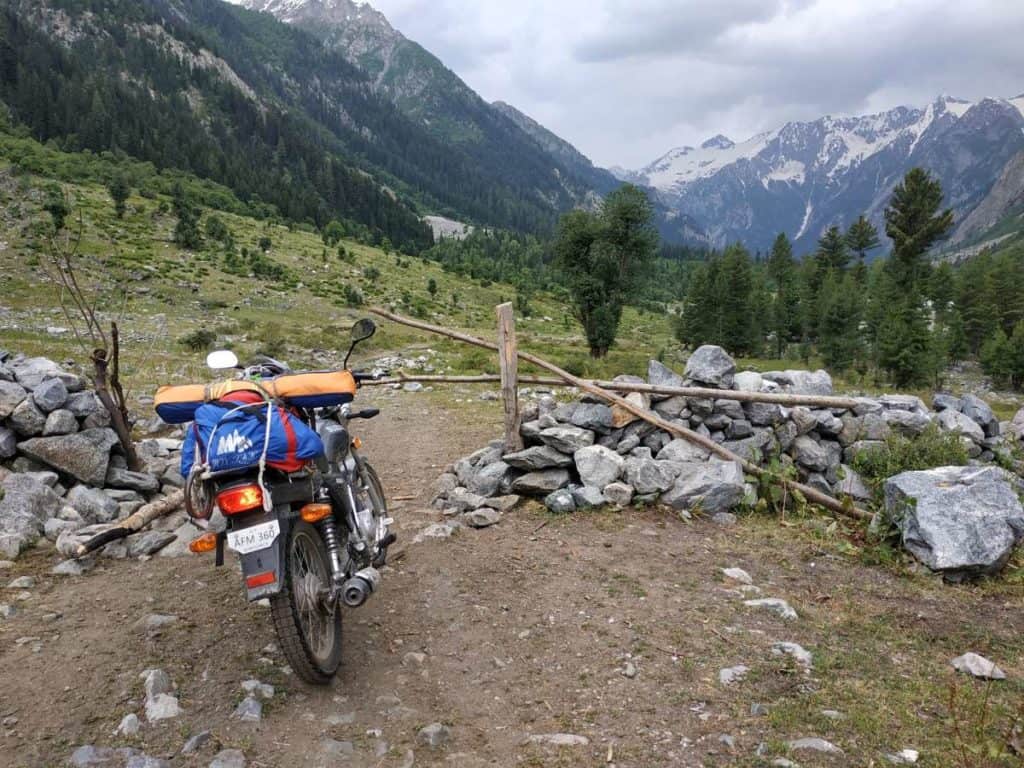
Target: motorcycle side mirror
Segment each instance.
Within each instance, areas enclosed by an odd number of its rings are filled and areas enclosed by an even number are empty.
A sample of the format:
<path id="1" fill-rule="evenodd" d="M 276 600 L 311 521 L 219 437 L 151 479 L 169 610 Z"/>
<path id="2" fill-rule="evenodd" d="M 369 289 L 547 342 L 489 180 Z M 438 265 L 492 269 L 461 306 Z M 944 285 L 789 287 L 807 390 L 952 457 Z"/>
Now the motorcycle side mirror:
<path id="1" fill-rule="evenodd" d="M 229 369 L 238 367 L 239 361 L 236 354 L 230 350 L 218 350 L 208 353 L 206 363 L 210 369 L 217 370 Z"/>
<path id="2" fill-rule="evenodd" d="M 347 368 L 349 359 L 354 348 L 358 343 L 371 337 L 376 331 L 376 325 L 370 318 L 363 318 L 355 323 L 350 331 L 351 343 L 343 362 L 343 368 Z"/>
<path id="3" fill-rule="evenodd" d="M 358 321 L 353 325 L 350 333 L 352 342 L 356 343 L 371 337 L 376 332 L 376 326 L 372 319 L 365 318 Z"/>

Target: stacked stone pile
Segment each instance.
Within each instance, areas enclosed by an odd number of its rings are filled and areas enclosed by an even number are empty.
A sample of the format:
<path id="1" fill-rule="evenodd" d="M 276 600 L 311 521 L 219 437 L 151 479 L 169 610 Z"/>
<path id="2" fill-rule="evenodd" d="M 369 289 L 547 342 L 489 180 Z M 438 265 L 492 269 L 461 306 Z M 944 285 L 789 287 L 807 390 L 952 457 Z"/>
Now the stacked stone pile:
<path id="1" fill-rule="evenodd" d="M 184 484 L 178 468 L 179 439 L 149 439 L 137 444 L 137 451 L 145 463 L 145 472 L 130 472 L 106 409 L 82 379 L 47 358 L 0 355 L 0 557 L 13 558 L 45 537 L 66 553 L 71 552 L 71 537 L 102 528 L 135 512 L 145 503 Z M 107 546 L 109 555 L 150 554 L 175 539 L 147 532 Z"/>
<path id="2" fill-rule="evenodd" d="M 477 526 L 498 521 L 501 512 L 521 496 L 542 498 L 549 509 L 558 513 L 607 504 L 623 507 L 631 503 L 658 503 L 687 514 L 697 511 L 729 521 L 728 511 L 743 501 L 754 502 L 754 491 L 738 461 L 727 461 L 629 414 L 585 396 L 561 405 L 548 395 L 525 411 L 521 432 L 526 448 L 507 454 L 498 441 L 454 463 L 437 481 L 435 506 L 453 518 Z M 874 398 L 860 397 L 852 409 L 820 409 L 717 398 L 671 397 L 633 393 L 627 398 L 669 421 L 694 430 L 747 460 L 765 462 L 775 457 L 794 468 L 801 481 L 825 493 L 862 502 L 870 500 L 871 491 L 849 464 L 862 452 L 883 446 L 890 433 L 918 436 L 932 425 L 959 433 L 973 461 L 991 461 L 1024 431 L 1013 426 L 1024 417 L 1001 425 L 987 405 L 973 394 L 960 398 L 937 394 L 932 411 L 917 397 L 893 394 Z M 825 371 L 736 372 L 735 362 L 720 347 L 705 346 L 694 351 L 681 375 L 654 360 L 649 362 L 648 384 L 672 387 L 693 387 L 815 395 L 832 395 L 832 380 Z M 641 383 L 639 377 L 619 376 L 615 381 Z"/>

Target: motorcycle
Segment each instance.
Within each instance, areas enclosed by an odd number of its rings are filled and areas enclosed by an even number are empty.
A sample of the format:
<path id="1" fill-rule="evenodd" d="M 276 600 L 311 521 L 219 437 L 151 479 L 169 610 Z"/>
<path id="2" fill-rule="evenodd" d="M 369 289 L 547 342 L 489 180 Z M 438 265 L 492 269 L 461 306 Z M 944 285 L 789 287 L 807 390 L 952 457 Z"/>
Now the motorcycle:
<path id="1" fill-rule="evenodd" d="M 242 405 L 228 412 L 266 419 L 267 443 L 272 438 L 269 416 L 277 406 L 288 420 L 294 415 L 319 436 L 323 451 L 294 471 L 284 471 L 259 464 L 240 469 L 217 470 L 199 461 L 188 475 L 185 489 L 186 507 L 193 522 L 206 530 L 189 545 L 194 553 L 214 551 L 216 565 L 222 565 L 224 545 L 239 555 L 248 601 L 269 598 L 272 621 L 283 653 L 297 676 L 311 684 L 328 684 L 340 665 L 342 653 L 342 606 L 358 608 L 378 587 L 388 548 L 397 538 L 390 530 L 385 497 L 378 475 L 360 452 L 361 440 L 350 433 L 350 422 L 379 415 L 377 407 L 354 411 L 349 402 L 327 407 L 300 407 L 282 396 L 254 404 Z M 251 365 L 242 367 L 233 351 L 222 350 L 209 353 L 206 364 L 214 370 L 239 369 L 236 379 L 263 390 L 293 373 L 282 362 L 263 356 Z M 353 391 L 376 374 L 348 372 L 348 360 L 356 346 L 376 333 L 374 323 L 366 318 L 353 325 L 351 341 L 341 374 L 350 373 Z M 236 432 L 219 437 L 219 447 L 247 447 L 248 439 Z M 209 528 L 214 504 L 223 515 L 227 526 L 218 532 Z"/>

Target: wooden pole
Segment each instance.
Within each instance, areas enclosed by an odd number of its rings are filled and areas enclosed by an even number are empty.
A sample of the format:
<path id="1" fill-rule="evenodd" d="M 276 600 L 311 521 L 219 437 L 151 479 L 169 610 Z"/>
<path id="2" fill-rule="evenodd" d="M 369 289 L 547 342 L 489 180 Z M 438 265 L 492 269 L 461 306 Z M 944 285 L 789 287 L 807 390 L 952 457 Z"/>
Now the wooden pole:
<path id="1" fill-rule="evenodd" d="M 521 420 L 518 402 L 518 361 L 513 304 L 504 302 L 496 307 L 498 331 L 498 351 L 502 398 L 504 411 L 505 443 L 505 452 L 515 452 L 523 449 L 524 445 L 520 432 Z"/>
<path id="2" fill-rule="evenodd" d="M 183 490 L 177 490 L 166 497 L 153 502 L 148 503 L 113 527 L 99 533 L 78 545 L 74 557 L 79 558 L 108 543 L 125 537 L 140 530 L 154 520 L 175 510 L 184 505 L 184 494 Z"/>
<path id="3" fill-rule="evenodd" d="M 860 401 L 851 397 L 758 392 L 692 387 L 672 387 L 639 383 L 587 380 L 591 383 L 606 389 L 619 392 L 636 392 L 707 399 L 724 399 L 742 402 L 756 402 L 773 403 L 788 407 L 803 406 L 818 408 L 835 408 L 849 410 L 857 406 Z M 489 374 L 458 376 L 431 374 L 406 374 L 399 371 L 398 376 L 362 382 L 362 386 L 375 386 L 402 383 L 409 381 L 441 383 L 501 383 L 501 376 Z M 575 385 L 562 379 L 521 374 L 517 376 L 519 383 L 546 386 L 570 387 Z"/>
<path id="4" fill-rule="evenodd" d="M 746 472 L 762 477 L 767 473 L 761 467 L 743 458 L 715 442 L 685 427 L 667 421 L 651 411 L 645 409 L 606 389 L 575 376 L 549 362 L 529 353 L 518 351 L 519 358 L 536 366 L 553 373 L 565 381 L 610 403 L 617 404 L 625 410 L 667 432 L 678 436 L 726 460 L 739 462 Z M 870 519 L 872 514 L 849 504 L 845 504 L 831 496 L 799 482 L 779 477 L 778 482 L 787 488 L 798 491 L 809 501 L 842 515 L 862 520 Z M 434 333 L 497 352 L 497 345 L 467 334 L 404 317 L 379 308 L 371 308 L 370 312 L 404 325 Z"/>

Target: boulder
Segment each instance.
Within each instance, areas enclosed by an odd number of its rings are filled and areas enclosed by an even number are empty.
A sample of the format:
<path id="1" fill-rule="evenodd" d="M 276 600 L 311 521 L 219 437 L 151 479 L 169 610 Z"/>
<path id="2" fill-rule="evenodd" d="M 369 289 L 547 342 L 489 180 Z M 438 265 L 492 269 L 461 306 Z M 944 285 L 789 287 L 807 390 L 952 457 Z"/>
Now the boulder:
<path id="1" fill-rule="evenodd" d="M 565 469 L 558 468 L 537 471 L 528 473 L 516 479 L 512 484 L 512 491 L 517 494 L 534 495 L 545 495 L 568 484 L 569 480 L 569 472 Z"/>
<path id="2" fill-rule="evenodd" d="M 625 461 L 618 453 L 602 446 L 594 445 L 580 448 L 573 456 L 577 471 L 584 485 L 591 485 L 597 487 L 603 487 L 617 480 L 622 472 Z"/>
<path id="3" fill-rule="evenodd" d="M 58 409 L 49 413 L 45 422 L 42 433 L 44 437 L 48 436 L 72 434 L 78 430 L 78 422 L 74 415 L 71 411 L 64 409 Z"/>
<path id="4" fill-rule="evenodd" d="M 126 539 L 128 557 L 136 558 L 138 557 L 152 555 L 176 540 L 176 536 L 173 532 L 150 530 Z"/>
<path id="5" fill-rule="evenodd" d="M 552 492 L 545 497 L 544 502 L 545 506 L 552 512 L 558 514 L 563 514 L 575 512 L 576 506 L 573 493 L 567 489 L 563 488 Z"/>
<path id="6" fill-rule="evenodd" d="M 743 409 L 746 416 L 750 423 L 756 426 L 774 426 L 784 420 L 784 413 L 782 407 L 774 403 L 751 402 L 743 404 Z"/>
<path id="7" fill-rule="evenodd" d="M 62 407 L 68 399 L 68 392 L 64 382 L 57 378 L 45 380 L 34 389 L 32 397 L 35 403 L 43 412 L 48 413 Z"/>
<path id="8" fill-rule="evenodd" d="M 103 523 L 112 521 L 118 516 L 119 510 L 118 503 L 100 490 L 83 485 L 77 485 L 68 492 L 66 499 L 66 503 L 76 510 L 87 523 Z"/>
<path id="9" fill-rule="evenodd" d="M 608 485 L 603 488 L 603 495 L 607 502 L 617 507 L 622 508 L 627 506 L 631 503 L 634 493 L 634 489 L 630 485 L 620 482 L 615 482 Z"/>
<path id="10" fill-rule="evenodd" d="M 616 404 L 611 407 L 612 421 L 612 427 L 616 429 L 624 427 L 638 420 L 639 417 L 634 414 L 621 405 Z M 651 398 L 648 393 L 634 392 L 625 395 L 624 399 L 634 406 L 643 410 L 649 410 L 651 405 Z"/>
<path id="11" fill-rule="evenodd" d="M 601 489 L 591 486 L 574 486 L 571 490 L 574 503 L 577 509 L 584 509 L 603 506 L 607 501 L 604 496 Z"/>
<path id="12" fill-rule="evenodd" d="M 636 493 L 641 494 L 660 493 L 672 487 L 677 476 L 678 468 L 675 463 L 667 461 L 658 461 L 648 458 L 631 457 L 625 460 L 624 472 L 626 481 L 634 487 Z"/>
<path id="13" fill-rule="evenodd" d="M 595 436 L 593 431 L 583 429 L 573 426 L 557 426 L 542 430 L 540 436 L 541 442 L 567 454 L 571 454 L 583 447 L 593 445 Z"/>
<path id="14" fill-rule="evenodd" d="M 887 394 L 880 397 L 879 401 L 884 410 L 896 410 L 907 411 L 920 414 L 928 414 L 929 411 L 922 400 L 918 397 L 913 395 L 891 394 Z"/>
<path id="15" fill-rule="evenodd" d="M 708 450 L 696 444 L 681 438 L 675 438 L 668 443 L 657 453 L 656 458 L 660 461 L 683 462 L 703 461 L 707 459 L 709 454 Z"/>
<path id="16" fill-rule="evenodd" d="M 885 422 L 892 430 L 909 437 L 914 437 L 923 433 L 931 423 L 930 417 L 921 412 L 899 409 L 887 410 L 883 412 L 883 418 Z"/>
<path id="17" fill-rule="evenodd" d="M 811 471 L 824 472 L 830 467 L 830 455 L 827 449 L 807 435 L 800 435 L 793 442 L 790 448 L 790 453 L 796 463 Z"/>
<path id="18" fill-rule="evenodd" d="M 997 467 L 942 467 L 930 470 L 905 472 L 891 478 L 885 482 L 885 504 L 889 516 L 899 527 L 904 545 L 916 558 L 932 569 L 952 578 L 997 572 L 1005 565 L 1018 541 L 1024 536 L 1024 512 L 1009 475 Z"/>
<path id="19" fill-rule="evenodd" d="M 10 428 L 20 436 L 28 438 L 41 434 L 45 426 L 46 416 L 35 404 L 31 398 L 26 398 L 16 407 L 8 418 L 7 423 Z"/>
<path id="20" fill-rule="evenodd" d="M 963 397 L 962 413 L 981 427 L 987 437 L 994 437 L 999 435 L 999 423 L 991 408 L 984 401 L 972 394 L 968 394 Z"/>
<path id="21" fill-rule="evenodd" d="M 985 434 L 981 426 L 964 414 L 952 409 L 946 409 L 939 412 L 936 418 L 939 425 L 945 430 L 958 433 L 980 444 L 985 438 Z"/>
<path id="22" fill-rule="evenodd" d="M 654 403 L 653 408 L 655 412 L 664 417 L 669 419 L 681 417 L 681 414 L 688 409 L 688 401 L 686 397 L 678 395 Z M 652 396 L 652 400 L 656 397 L 657 396 Z"/>
<path id="23" fill-rule="evenodd" d="M 684 379 L 702 385 L 718 388 L 732 388 L 736 367 L 734 361 L 723 348 L 713 345 L 703 345 L 695 350 L 688 359 L 684 373 Z"/>
<path id="24" fill-rule="evenodd" d="M 14 411 L 16 407 L 26 399 L 27 393 L 25 389 L 19 384 L 12 382 L 0 380 L 0 421 L 8 418 Z"/>
<path id="25" fill-rule="evenodd" d="M 476 509 L 465 512 L 461 517 L 464 523 L 470 527 L 478 529 L 489 527 L 499 523 L 503 514 L 497 510 L 487 507 L 481 507 Z"/>
<path id="26" fill-rule="evenodd" d="M 507 454 L 502 458 L 506 464 L 514 468 L 529 471 L 544 469 L 554 467 L 568 467 L 573 465 L 573 460 L 571 456 L 564 454 L 548 445 L 535 446 L 513 453 Z"/>
<path id="27" fill-rule="evenodd" d="M 849 496 L 856 501 L 868 501 L 872 499 L 873 495 L 870 489 L 862 478 L 857 472 L 847 465 L 843 465 L 840 469 L 840 478 L 836 484 L 834 489 L 836 494 Z"/>
<path id="28" fill-rule="evenodd" d="M 17 435 L 11 430 L 5 427 L 0 427 L 0 459 L 6 459 L 15 455 L 17 451 Z"/>
<path id="29" fill-rule="evenodd" d="M 601 433 L 605 433 L 611 430 L 613 422 L 613 416 L 611 408 L 601 403 L 580 402 L 574 410 L 569 421 L 574 426 Z"/>
<path id="30" fill-rule="evenodd" d="M 766 372 L 762 374 L 763 380 L 777 384 L 782 391 L 787 393 L 826 396 L 832 394 L 833 390 L 831 376 L 824 370 L 813 371 L 793 370 Z"/>
<path id="31" fill-rule="evenodd" d="M 760 392 L 764 382 L 763 377 L 759 373 L 751 371 L 743 371 L 735 374 L 734 377 L 733 388 L 740 391 Z"/>
<path id="32" fill-rule="evenodd" d="M 155 493 L 159 488 L 159 480 L 151 474 L 140 472 L 134 472 L 123 468 L 110 466 L 107 471 L 105 482 L 105 486 L 111 488 L 128 489 L 142 493 Z"/>
<path id="33" fill-rule="evenodd" d="M 751 423 L 745 420 L 741 419 L 732 421 L 725 427 L 725 435 L 728 440 L 740 440 L 749 437 L 753 434 Z"/>
<path id="34" fill-rule="evenodd" d="M 105 409 L 93 391 L 86 391 L 70 394 L 64 406 L 68 410 L 72 412 L 78 419 L 84 419 L 92 415 L 100 413 L 105 413 Z"/>
<path id="35" fill-rule="evenodd" d="M 474 473 L 469 480 L 466 488 L 471 492 L 483 496 L 490 496 L 496 493 L 511 467 L 505 462 L 500 460 L 485 465 Z"/>
<path id="36" fill-rule="evenodd" d="M 940 412 L 947 410 L 961 411 L 964 402 L 959 398 L 946 393 L 937 393 L 933 396 L 932 405 L 934 410 Z"/>
<path id="37" fill-rule="evenodd" d="M 35 543 L 43 533 L 46 521 L 56 516 L 62 506 L 62 501 L 47 485 L 36 478 L 21 474 L 12 474 L 2 481 L 3 496 L 0 500 L 0 556 L 12 559 L 18 555 L 20 551 Z"/>
<path id="38" fill-rule="evenodd" d="M 710 462 L 683 462 L 678 465 L 679 472 L 672 488 L 661 496 L 662 502 L 676 509 L 692 510 L 698 508 L 707 515 L 728 511 L 744 497 L 744 480 L 742 468 L 738 462 Z"/>
<path id="39" fill-rule="evenodd" d="M 70 435 L 34 438 L 20 444 L 19 449 L 21 453 L 44 463 L 89 485 L 102 486 L 105 480 L 110 460 L 110 449 L 119 442 L 116 434 L 111 429 L 95 428 Z"/>
<path id="40" fill-rule="evenodd" d="M 1009 425 L 1009 436 L 1019 441 L 1024 441 L 1024 408 L 1021 408 L 1015 415 Z"/>
<path id="41" fill-rule="evenodd" d="M 38 357 L 23 359 L 9 364 L 14 372 L 17 382 L 27 389 L 34 390 L 47 379 L 62 378 L 67 377 L 66 385 L 78 377 L 66 373 L 54 362 L 45 358 Z"/>
<path id="42" fill-rule="evenodd" d="M 681 387 L 685 384 L 683 377 L 673 371 L 657 360 L 651 359 L 648 365 L 648 383 L 655 386 L 670 387 Z M 668 397 L 665 395 L 652 395 L 652 400 L 663 400 Z"/>

